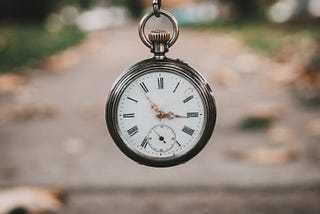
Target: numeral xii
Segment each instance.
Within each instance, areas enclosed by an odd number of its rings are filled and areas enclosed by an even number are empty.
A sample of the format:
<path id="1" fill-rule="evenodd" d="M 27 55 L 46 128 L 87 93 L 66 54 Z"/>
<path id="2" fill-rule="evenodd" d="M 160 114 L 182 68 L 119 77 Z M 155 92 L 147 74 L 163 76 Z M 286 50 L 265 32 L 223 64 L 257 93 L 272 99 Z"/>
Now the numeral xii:
<path id="1" fill-rule="evenodd" d="M 165 78 L 162 77 L 158 78 L 158 89 L 164 89 L 164 79 Z"/>

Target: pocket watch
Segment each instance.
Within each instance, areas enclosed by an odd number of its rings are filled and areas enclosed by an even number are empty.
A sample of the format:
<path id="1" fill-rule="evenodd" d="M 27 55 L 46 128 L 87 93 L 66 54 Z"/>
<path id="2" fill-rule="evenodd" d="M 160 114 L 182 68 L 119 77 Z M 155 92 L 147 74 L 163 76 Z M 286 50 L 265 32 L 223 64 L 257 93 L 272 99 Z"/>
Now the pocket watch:
<path id="1" fill-rule="evenodd" d="M 144 44 L 154 53 L 154 57 L 137 63 L 123 72 L 113 85 L 106 105 L 106 121 L 109 132 L 115 143 L 122 152 L 134 161 L 147 166 L 158 167 L 170 167 L 184 163 L 198 154 L 205 146 L 209 140 L 215 127 L 216 117 L 216 107 L 213 93 L 206 80 L 194 69 L 182 60 L 166 58 L 165 54 L 178 38 L 179 30 L 175 17 L 171 13 L 154 6 L 154 11 L 147 15 L 140 21 L 139 34 Z M 163 30 L 153 30 L 146 37 L 144 28 L 147 22 L 151 17 L 161 15 L 167 17 L 173 25 L 173 35 Z"/>

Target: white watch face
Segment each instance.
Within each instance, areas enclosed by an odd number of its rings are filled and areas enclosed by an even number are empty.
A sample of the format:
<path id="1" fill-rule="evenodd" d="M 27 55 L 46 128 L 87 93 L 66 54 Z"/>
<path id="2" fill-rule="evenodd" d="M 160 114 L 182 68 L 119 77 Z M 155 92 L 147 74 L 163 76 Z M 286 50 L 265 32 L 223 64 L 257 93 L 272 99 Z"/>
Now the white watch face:
<path id="1" fill-rule="evenodd" d="M 120 98 L 117 110 L 117 119 L 118 131 L 125 144 L 136 153 L 151 158 L 158 159 L 175 157 L 184 155 L 196 145 L 204 132 L 206 114 L 203 100 L 199 92 L 191 81 L 183 76 L 170 72 L 155 72 L 146 73 L 133 80 L 125 89 Z"/>

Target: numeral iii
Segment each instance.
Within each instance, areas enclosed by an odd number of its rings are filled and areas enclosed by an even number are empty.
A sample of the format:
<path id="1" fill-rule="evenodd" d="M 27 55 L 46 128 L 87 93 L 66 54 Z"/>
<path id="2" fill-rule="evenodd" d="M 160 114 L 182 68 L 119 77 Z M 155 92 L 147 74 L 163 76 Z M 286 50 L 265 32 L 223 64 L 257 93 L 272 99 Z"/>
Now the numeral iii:
<path id="1" fill-rule="evenodd" d="M 188 112 L 187 115 L 188 118 L 197 117 L 199 116 L 199 113 L 197 112 Z"/>

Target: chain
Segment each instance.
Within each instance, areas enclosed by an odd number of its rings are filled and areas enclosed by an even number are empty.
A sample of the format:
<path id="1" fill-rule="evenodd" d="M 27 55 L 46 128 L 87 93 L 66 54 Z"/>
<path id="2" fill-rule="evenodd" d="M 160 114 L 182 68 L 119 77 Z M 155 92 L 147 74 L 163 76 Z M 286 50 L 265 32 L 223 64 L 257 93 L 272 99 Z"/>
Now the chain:
<path id="1" fill-rule="evenodd" d="M 153 11 L 156 17 L 159 18 L 161 14 L 160 15 L 161 5 L 161 0 L 153 0 Z"/>

